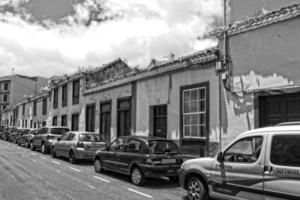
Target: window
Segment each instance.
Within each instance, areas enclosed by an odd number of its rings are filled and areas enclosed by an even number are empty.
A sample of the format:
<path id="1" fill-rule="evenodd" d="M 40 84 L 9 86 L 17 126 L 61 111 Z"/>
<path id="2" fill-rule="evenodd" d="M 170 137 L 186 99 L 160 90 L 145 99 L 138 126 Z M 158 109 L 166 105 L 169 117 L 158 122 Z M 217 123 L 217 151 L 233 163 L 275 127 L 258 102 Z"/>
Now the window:
<path id="1" fill-rule="evenodd" d="M 244 138 L 236 142 L 230 147 L 226 151 L 224 154 L 224 161 L 231 162 L 251 163 L 255 162 L 259 157 L 261 152 L 261 148 L 263 143 L 263 137 L 259 136 L 254 136 L 256 137 L 250 137 Z"/>
<path id="2" fill-rule="evenodd" d="M 149 148 L 150 153 L 153 154 L 157 154 L 174 153 L 178 153 L 179 151 L 178 147 L 176 143 L 172 141 L 156 140 L 152 140 L 148 142 Z"/>
<path id="3" fill-rule="evenodd" d="M 46 125 L 46 121 L 43 121 L 42 123 L 42 127 L 45 127 Z"/>
<path id="4" fill-rule="evenodd" d="M 205 138 L 207 134 L 207 108 L 207 87 L 200 87 L 196 88 L 188 89 L 182 91 L 182 117 L 183 137 L 186 138 Z"/>
<path id="5" fill-rule="evenodd" d="M 87 105 L 86 108 L 86 131 L 90 132 L 94 132 L 95 126 L 95 104 L 90 104 L 92 105 Z"/>
<path id="6" fill-rule="evenodd" d="M 42 107 L 42 114 L 45 115 L 47 114 L 47 98 L 43 98 Z"/>
<path id="7" fill-rule="evenodd" d="M 286 166 L 299 167 L 300 165 L 300 136 L 298 135 L 279 135 L 273 137 L 271 147 L 271 163 L 278 165 Z"/>
<path id="8" fill-rule="evenodd" d="M 119 139 L 114 140 L 111 144 L 109 149 L 112 151 L 123 151 L 124 149 L 124 144 L 125 142 L 123 138 L 119 138 Z"/>
<path id="9" fill-rule="evenodd" d="M 125 144 L 125 150 L 123 151 L 130 152 L 136 152 L 134 153 L 140 152 L 142 144 L 142 142 L 138 140 L 132 139 L 130 141 Z"/>
<path id="10" fill-rule="evenodd" d="M 111 102 L 107 102 L 105 103 L 101 103 L 100 106 L 100 134 L 101 138 L 105 141 L 110 141 L 110 137 L 111 121 Z"/>
<path id="11" fill-rule="evenodd" d="M 52 124 L 53 126 L 57 126 L 57 116 L 54 116 L 52 120 Z"/>
<path id="12" fill-rule="evenodd" d="M 131 127 L 131 99 L 129 98 L 125 98 L 127 99 L 119 99 L 117 105 L 118 114 L 117 123 L 117 136 L 123 136 L 130 135 Z"/>
<path id="13" fill-rule="evenodd" d="M 71 141 L 75 138 L 75 134 L 74 133 L 70 133 L 68 137 L 66 139 L 67 141 Z"/>
<path id="14" fill-rule="evenodd" d="M 70 133 L 66 132 L 68 133 L 64 133 L 61 137 L 60 141 L 64 141 L 67 140 L 68 137 Z"/>
<path id="15" fill-rule="evenodd" d="M 34 101 L 33 106 L 33 115 L 36 116 L 37 114 L 37 103 L 38 102 Z"/>
<path id="16" fill-rule="evenodd" d="M 74 81 L 73 82 L 72 97 L 72 103 L 74 104 L 78 104 L 79 102 L 80 85 L 80 80 L 76 80 Z"/>
<path id="17" fill-rule="evenodd" d="M 67 106 L 67 102 L 68 98 L 67 99 L 68 95 L 68 91 L 67 84 L 66 84 L 62 86 L 62 107 L 63 107 Z"/>
<path id="18" fill-rule="evenodd" d="M 58 106 L 58 88 L 55 88 L 53 94 L 53 108 L 57 108 Z"/>
<path id="19" fill-rule="evenodd" d="M 72 119 L 71 130 L 74 131 L 78 131 L 79 129 L 79 114 L 72 114 Z"/>
<path id="20" fill-rule="evenodd" d="M 7 91 L 8 89 L 8 83 L 4 83 L 4 91 Z"/>
<path id="21" fill-rule="evenodd" d="M 22 111 L 22 115 L 25 115 L 25 108 L 26 104 L 23 104 Z"/>
<path id="22" fill-rule="evenodd" d="M 62 115 L 61 118 L 61 126 L 67 126 L 67 115 Z"/>
<path id="23" fill-rule="evenodd" d="M 7 95 L 3 95 L 3 102 L 7 102 L 8 100 L 8 99 Z"/>
<path id="24" fill-rule="evenodd" d="M 100 138 L 98 134 L 94 134 L 85 133 L 81 134 L 78 136 L 78 138 L 79 141 L 88 142 L 100 142 Z"/>
<path id="25" fill-rule="evenodd" d="M 161 105 L 157 106 L 153 106 L 153 135 L 159 137 L 167 138 L 167 105 Z"/>

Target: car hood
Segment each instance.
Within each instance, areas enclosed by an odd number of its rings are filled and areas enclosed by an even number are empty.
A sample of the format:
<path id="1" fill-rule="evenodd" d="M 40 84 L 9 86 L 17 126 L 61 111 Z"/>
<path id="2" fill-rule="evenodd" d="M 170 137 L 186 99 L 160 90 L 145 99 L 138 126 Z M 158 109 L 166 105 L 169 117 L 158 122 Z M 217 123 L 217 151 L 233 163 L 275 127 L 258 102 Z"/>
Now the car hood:
<path id="1" fill-rule="evenodd" d="M 203 157 L 205 158 L 197 158 L 188 160 L 183 163 L 182 166 L 185 167 L 193 166 L 193 165 L 204 168 L 205 169 L 209 169 L 212 165 L 215 159 L 213 158 L 207 157 Z"/>

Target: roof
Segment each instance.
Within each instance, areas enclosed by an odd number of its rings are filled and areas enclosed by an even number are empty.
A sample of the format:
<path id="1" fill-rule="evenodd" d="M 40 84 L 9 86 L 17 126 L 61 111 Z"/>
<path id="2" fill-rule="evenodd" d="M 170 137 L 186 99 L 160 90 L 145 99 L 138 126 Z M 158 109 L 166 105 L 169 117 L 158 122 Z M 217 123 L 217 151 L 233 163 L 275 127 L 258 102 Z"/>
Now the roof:
<path id="1" fill-rule="evenodd" d="M 134 81 L 141 80 L 147 78 L 164 74 L 181 70 L 189 69 L 196 66 L 200 68 L 207 68 L 207 63 L 211 63 L 219 58 L 219 50 L 216 48 L 212 48 L 197 52 L 193 54 L 192 54 L 172 60 L 167 62 L 163 62 L 155 65 L 155 68 L 149 69 L 151 70 L 146 70 L 136 74 L 113 81 L 104 85 L 94 87 L 84 91 L 84 95 L 86 95 L 90 94 L 111 88 L 116 87 L 120 85 L 124 85 Z"/>
<path id="2" fill-rule="evenodd" d="M 255 129 L 242 133 L 241 135 L 249 135 L 257 133 L 268 134 L 270 132 L 288 131 L 300 131 L 300 125 L 294 125 L 290 124 L 292 125 L 283 125 L 273 126 L 261 128 Z"/>
<path id="3" fill-rule="evenodd" d="M 295 4 L 288 6 L 280 8 L 282 9 L 272 11 L 261 15 L 257 17 L 251 18 L 247 20 L 234 22 L 235 23 L 230 24 L 227 30 L 228 37 L 229 36 L 253 30 L 273 24 L 291 19 L 299 16 L 300 14 L 300 3 L 297 4 Z M 223 35 L 224 28 L 220 28 L 212 32 L 212 35 L 214 35 L 222 39 Z"/>

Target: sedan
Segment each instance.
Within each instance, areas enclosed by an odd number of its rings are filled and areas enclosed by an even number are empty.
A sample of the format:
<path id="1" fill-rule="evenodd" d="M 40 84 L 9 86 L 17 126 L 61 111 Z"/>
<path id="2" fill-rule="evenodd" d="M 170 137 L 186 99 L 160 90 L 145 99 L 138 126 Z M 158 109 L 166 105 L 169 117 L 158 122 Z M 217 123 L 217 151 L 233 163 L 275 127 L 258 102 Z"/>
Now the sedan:
<path id="1" fill-rule="evenodd" d="M 24 146 L 28 148 L 30 148 L 30 142 L 32 139 L 37 133 L 38 129 L 26 129 L 22 132 L 24 133 L 19 137 L 18 142 L 18 143 L 20 146 Z"/>
<path id="2" fill-rule="evenodd" d="M 179 153 L 178 145 L 174 141 L 162 138 L 154 137 L 132 136 L 125 136 L 117 139 L 104 149 L 97 151 L 95 156 L 94 165 L 95 172 L 101 172 L 105 170 L 113 171 L 119 173 L 130 175 L 132 183 L 139 186 L 143 184 L 147 178 L 169 177 L 170 181 L 178 181 L 178 177 L 177 173 L 183 160 L 183 155 Z"/>
<path id="3" fill-rule="evenodd" d="M 59 138 L 58 139 L 57 143 L 53 145 L 52 152 L 52 157 L 60 156 L 68 158 L 70 163 L 74 164 L 79 160 L 93 160 L 96 151 L 100 149 L 101 148 L 105 147 L 105 142 L 101 142 L 99 134 L 98 134 L 91 132 L 79 132 L 71 131 L 73 132 L 68 132 L 63 135 Z"/>

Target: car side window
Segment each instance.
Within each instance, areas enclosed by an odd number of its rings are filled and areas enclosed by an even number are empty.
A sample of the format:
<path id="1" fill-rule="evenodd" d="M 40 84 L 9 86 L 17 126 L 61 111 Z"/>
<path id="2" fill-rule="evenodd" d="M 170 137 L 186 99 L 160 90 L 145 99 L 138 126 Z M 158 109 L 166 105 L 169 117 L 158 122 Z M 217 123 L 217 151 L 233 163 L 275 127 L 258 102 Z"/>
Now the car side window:
<path id="1" fill-rule="evenodd" d="M 243 138 L 234 143 L 234 144 L 225 151 L 224 156 L 224 161 L 227 162 L 249 163 L 253 163 L 253 162 L 257 161 L 261 153 L 261 150 L 263 142 L 263 137 L 261 136 L 253 136 L 255 137 L 251 137 Z"/>
<path id="2" fill-rule="evenodd" d="M 132 139 L 130 140 L 125 144 L 125 148 L 124 151 L 129 152 L 134 152 L 136 153 L 140 152 L 142 144 L 142 142 L 138 140 Z"/>
<path id="3" fill-rule="evenodd" d="M 125 142 L 123 138 L 118 138 L 120 139 L 117 139 L 111 143 L 109 150 L 112 151 L 124 151 L 124 142 Z"/>
<path id="4" fill-rule="evenodd" d="M 68 138 L 69 134 L 70 133 L 66 133 L 62 135 L 60 139 L 62 141 L 64 141 Z"/>
<path id="5" fill-rule="evenodd" d="M 71 141 L 75 138 L 75 134 L 74 133 L 70 133 L 66 139 L 67 141 Z"/>
<path id="6" fill-rule="evenodd" d="M 271 146 L 270 160 L 272 164 L 280 165 L 284 166 L 299 167 L 300 165 L 300 136 L 298 135 L 275 135 L 277 136 L 273 136 Z"/>

